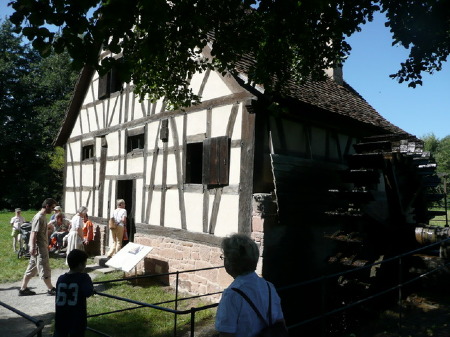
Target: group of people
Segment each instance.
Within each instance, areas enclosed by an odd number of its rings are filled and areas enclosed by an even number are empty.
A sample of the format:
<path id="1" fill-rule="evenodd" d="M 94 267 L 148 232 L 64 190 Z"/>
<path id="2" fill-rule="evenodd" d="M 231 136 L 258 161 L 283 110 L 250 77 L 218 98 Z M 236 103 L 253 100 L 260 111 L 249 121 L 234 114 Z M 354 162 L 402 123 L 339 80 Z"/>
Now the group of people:
<path id="1" fill-rule="evenodd" d="M 259 336 L 262 331 L 274 325 L 278 325 L 277 336 L 287 336 L 280 299 L 274 286 L 263 278 L 258 276 L 255 272 L 259 257 L 259 250 L 255 242 L 249 236 L 242 234 L 235 234 L 223 239 L 221 247 L 223 252 L 222 258 L 226 272 L 235 279 L 224 291 L 217 310 L 215 327 L 221 337 Z M 30 260 L 22 281 L 22 285 L 19 291 L 19 296 L 35 295 L 36 293 L 27 287 L 29 280 L 38 273 L 48 288 L 47 295 L 56 296 L 55 303 L 55 336 L 83 336 L 87 325 L 86 312 L 86 298 L 94 294 L 94 289 L 91 278 L 84 271 L 88 255 L 83 251 L 83 220 L 87 215 L 87 208 L 83 206 L 79 208 L 71 223 L 68 236 L 67 262 L 71 271 L 59 277 L 55 288 L 52 284 L 49 262 L 47 223 L 46 216 L 52 212 L 58 203 L 53 199 L 49 198 L 44 201 L 41 210 L 33 217 L 30 241 Z M 112 214 L 118 225 L 110 231 L 113 242 L 107 256 L 113 256 L 121 247 L 127 214 L 124 201 L 121 199 L 117 201 L 117 207 Z M 16 217 L 20 216 L 20 211 L 16 210 Z M 16 219 L 14 224 L 22 219 Z"/>

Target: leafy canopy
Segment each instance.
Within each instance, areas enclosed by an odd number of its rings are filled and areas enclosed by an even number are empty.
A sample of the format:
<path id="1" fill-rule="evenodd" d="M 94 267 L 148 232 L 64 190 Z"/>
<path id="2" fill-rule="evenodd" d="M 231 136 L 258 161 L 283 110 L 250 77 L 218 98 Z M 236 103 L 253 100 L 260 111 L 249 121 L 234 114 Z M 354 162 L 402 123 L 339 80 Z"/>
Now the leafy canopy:
<path id="1" fill-rule="evenodd" d="M 221 71 L 233 71 L 243 55 L 250 55 L 254 61 L 248 70 L 248 80 L 250 84 L 261 84 L 269 91 L 278 91 L 288 78 L 298 81 L 324 78 L 323 69 L 340 65 L 351 50 L 344 38 L 361 29 L 361 25 L 371 20 L 375 11 L 385 11 L 393 37 L 393 43 L 409 48 L 410 54 L 396 74 L 390 75 L 400 82 L 407 81 L 412 88 L 422 83 L 422 73 L 440 70 L 449 53 L 450 45 L 450 1 L 436 0 L 380 0 L 376 1 L 362 0 L 259 0 L 35 0 L 15 0 L 9 3 L 16 10 L 11 18 L 18 32 L 22 32 L 42 55 L 49 55 L 52 49 L 59 53 L 66 48 L 73 59 L 74 65 L 79 68 L 86 64 L 95 67 L 102 75 L 115 65 L 119 68 L 123 81 L 134 83 L 136 92 L 153 100 L 165 96 L 166 100 L 178 106 L 188 105 L 199 100 L 188 88 L 189 78 L 197 71 L 203 71 L 209 68 Z M 123 56 L 122 62 L 118 62 L 111 56 L 99 60 L 100 47 Z M 201 53 L 207 44 L 212 42 L 212 56 L 204 57 Z"/>
<path id="2" fill-rule="evenodd" d="M 57 199 L 61 196 L 62 184 L 62 174 L 61 165 L 56 164 L 62 155 L 61 150 L 55 152 L 52 144 L 68 105 L 77 75 L 70 67 L 70 58 L 66 53 L 52 54 L 45 58 L 40 57 L 38 53 L 27 44 L 23 42 L 21 37 L 14 34 L 11 21 L 0 22 L 0 87 L 2 91 L 0 98 L 0 143 L 2 147 L 0 154 L 0 184 L 2 188 L 2 193 L 0 199 L 0 209 L 14 209 L 14 207 L 33 208 L 38 208 L 44 199 L 50 196 Z"/>

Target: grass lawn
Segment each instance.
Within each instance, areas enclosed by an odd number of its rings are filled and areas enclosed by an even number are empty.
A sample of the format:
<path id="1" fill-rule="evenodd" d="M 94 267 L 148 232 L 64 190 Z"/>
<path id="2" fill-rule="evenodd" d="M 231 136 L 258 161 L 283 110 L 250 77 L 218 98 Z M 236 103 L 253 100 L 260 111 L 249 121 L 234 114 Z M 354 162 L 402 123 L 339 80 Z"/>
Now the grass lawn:
<path id="1" fill-rule="evenodd" d="M 445 226 L 446 222 L 445 216 L 438 216 L 434 218 L 429 222 L 430 225 L 441 226 Z M 438 211 L 444 211 L 444 208 L 433 208 L 429 210 Z M 449 221 L 449 226 L 450 224 L 450 212 L 448 209 L 447 212 L 447 218 Z"/>
<path id="2" fill-rule="evenodd" d="M 106 315 L 88 318 L 88 327 L 95 329 L 111 336 L 128 336 L 137 337 L 144 336 L 165 337 L 174 335 L 174 314 L 149 308 L 140 308 Z M 151 304 L 174 300 L 176 295 L 172 288 L 160 284 L 150 279 L 138 280 L 140 281 L 126 281 L 102 284 L 98 290 L 113 295 Z M 12 246 L 10 219 L 14 216 L 13 212 L 0 211 L 0 261 L 2 265 L 0 272 L 0 283 L 20 281 L 28 263 L 28 259 L 23 257 L 19 259 Z M 97 295 L 88 300 L 88 315 L 94 315 L 132 307 L 136 307 L 136 305 Z M 196 313 L 196 326 L 210 325 L 214 323 L 215 308 Z M 190 314 L 177 316 L 177 337 L 190 330 Z M 199 307 L 210 303 L 196 299 L 191 299 L 179 302 L 178 309 L 183 310 L 193 307 Z M 110 274 L 97 276 L 93 282 L 120 279 L 124 276 L 122 272 L 115 272 Z M 50 256 L 50 264 L 52 269 L 66 269 L 65 259 Z M 37 211 L 22 211 L 22 215 L 29 222 L 37 212 Z M 160 305 L 175 310 L 174 302 Z M 100 336 L 88 330 L 86 337 Z M 87 264 L 92 264 L 94 259 L 90 259 Z"/>

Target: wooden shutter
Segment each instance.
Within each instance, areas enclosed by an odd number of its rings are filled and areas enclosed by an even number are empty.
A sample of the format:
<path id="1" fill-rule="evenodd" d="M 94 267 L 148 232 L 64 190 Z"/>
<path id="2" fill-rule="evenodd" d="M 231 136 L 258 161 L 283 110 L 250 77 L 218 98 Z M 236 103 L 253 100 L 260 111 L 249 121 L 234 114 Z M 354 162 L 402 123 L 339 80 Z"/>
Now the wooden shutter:
<path id="1" fill-rule="evenodd" d="M 110 77 L 110 73 L 108 71 L 108 73 L 103 76 L 102 75 L 99 79 L 98 88 L 98 99 L 103 99 L 108 98 L 110 93 L 109 90 Z"/>
<path id="2" fill-rule="evenodd" d="M 202 183 L 206 185 L 229 185 L 229 167 L 230 145 L 230 139 L 226 136 L 221 137 L 208 138 L 203 141 L 203 170 Z"/>

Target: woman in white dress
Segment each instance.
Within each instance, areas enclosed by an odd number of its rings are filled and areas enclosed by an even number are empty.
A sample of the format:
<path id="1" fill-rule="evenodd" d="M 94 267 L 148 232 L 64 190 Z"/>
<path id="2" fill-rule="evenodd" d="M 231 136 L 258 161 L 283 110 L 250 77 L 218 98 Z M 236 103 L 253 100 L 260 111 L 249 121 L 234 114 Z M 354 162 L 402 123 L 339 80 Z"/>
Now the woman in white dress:
<path id="1" fill-rule="evenodd" d="M 85 214 L 87 214 L 87 209 L 85 206 L 81 206 L 77 212 L 74 216 L 71 221 L 71 227 L 68 235 L 67 236 L 67 245 L 66 256 L 74 249 L 84 250 L 83 239 L 84 241 L 83 228 L 84 224 L 83 219 Z"/>

